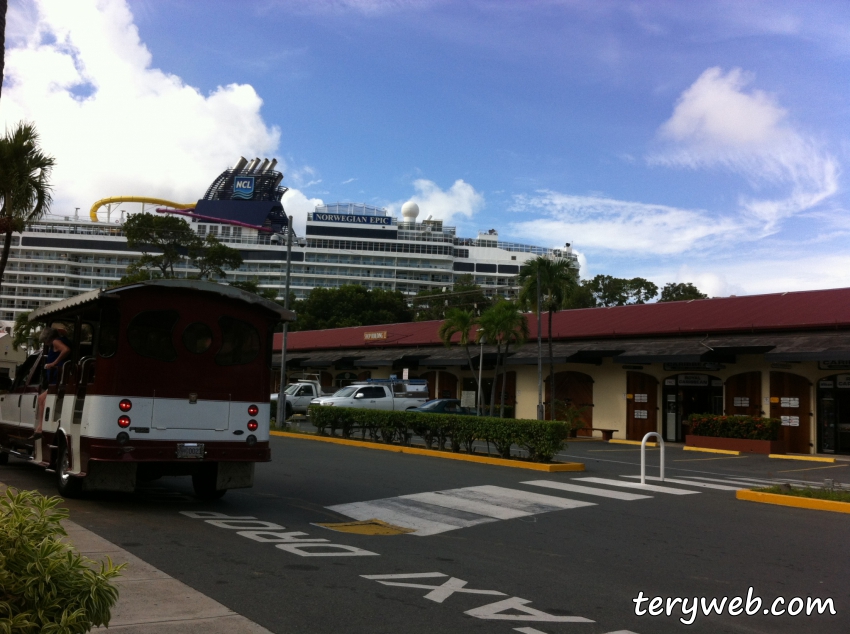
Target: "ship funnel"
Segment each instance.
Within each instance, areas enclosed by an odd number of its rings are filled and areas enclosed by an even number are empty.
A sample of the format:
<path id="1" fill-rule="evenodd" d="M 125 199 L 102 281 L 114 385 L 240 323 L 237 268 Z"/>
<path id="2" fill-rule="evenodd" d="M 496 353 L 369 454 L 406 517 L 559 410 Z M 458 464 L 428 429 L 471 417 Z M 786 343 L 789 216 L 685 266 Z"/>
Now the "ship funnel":
<path id="1" fill-rule="evenodd" d="M 244 157 L 240 157 L 232 169 L 234 173 L 239 173 L 247 165 L 248 161 Z"/>
<path id="2" fill-rule="evenodd" d="M 254 170 L 254 174 L 258 175 L 264 172 L 269 163 L 269 159 L 263 159 L 262 163 Z"/>
<path id="3" fill-rule="evenodd" d="M 276 166 L 278 162 L 277 159 L 272 159 L 272 160 L 267 167 L 265 171 L 273 171 Z"/>
<path id="4" fill-rule="evenodd" d="M 245 173 L 251 173 L 254 169 L 260 162 L 260 158 L 255 158 L 250 161 L 245 169 Z"/>

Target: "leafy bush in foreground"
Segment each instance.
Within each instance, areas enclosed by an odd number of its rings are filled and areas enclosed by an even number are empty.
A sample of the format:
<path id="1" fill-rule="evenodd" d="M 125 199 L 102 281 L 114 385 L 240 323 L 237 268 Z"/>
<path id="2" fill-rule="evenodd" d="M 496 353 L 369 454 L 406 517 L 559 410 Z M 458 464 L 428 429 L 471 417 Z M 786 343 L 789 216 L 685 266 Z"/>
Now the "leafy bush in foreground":
<path id="1" fill-rule="evenodd" d="M 47 498 L 37 492 L 8 490 L 0 502 L 0 634 L 75 634 L 87 632 L 95 626 L 107 625 L 111 617 L 110 611 L 118 599 L 118 591 L 110 582 L 124 566 L 113 566 L 110 560 L 95 569 L 95 562 L 81 556 L 61 539 L 67 534 L 59 522 L 69 516 L 66 509 L 55 508 L 62 500 L 58 497 Z"/>
<path id="2" fill-rule="evenodd" d="M 472 453 L 474 441 L 485 441 L 493 445 L 500 456 L 510 459 L 512 447 L 517 446 L 528 451 L 530 460 L 547 462 L 564 447 L 564 440 L 569 432 L 569 425 L 561 421 L 545 421 L 445 414 L 429 414 L 405 411 L 389 411 L 321 406 L 310 406 L 309 411 L 310 420 L 321 435 L 339 432 L 342 437 L 349 438 L 358 430 L 362 438 L 388 443 L 398 442 L 408 445 L 412 436 L 420 436 L 429 448 L 446 449 L 446 444 L 453 453 L 462 450 Z"/>
<path id="3" fill-rule="evenodd" d="M 742 415 L 734 416 L 728 416 L 705 414 L 692 414 L 688 420 L 690 427 L 690 434 L 699 436 L 703 436 L 773 441 L 778 439 L 781 422 L 774 418 L 765 418 Z"/>

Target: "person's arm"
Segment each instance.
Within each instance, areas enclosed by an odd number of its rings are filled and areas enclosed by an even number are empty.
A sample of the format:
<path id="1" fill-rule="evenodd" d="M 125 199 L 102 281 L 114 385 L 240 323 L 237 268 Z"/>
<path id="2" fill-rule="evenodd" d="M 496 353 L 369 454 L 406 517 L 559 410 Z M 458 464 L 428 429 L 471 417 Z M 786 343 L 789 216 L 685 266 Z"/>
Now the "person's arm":
<path id="1" fill-rule="evenodd" d="M 59 352 L 59 355 L 55 361 L 44 366 L 45 369 L 52 369 L 60 365 L 63 361 L 71 352 L 70 347 L 57 338 L 53 343 L 54 350 Z"/>

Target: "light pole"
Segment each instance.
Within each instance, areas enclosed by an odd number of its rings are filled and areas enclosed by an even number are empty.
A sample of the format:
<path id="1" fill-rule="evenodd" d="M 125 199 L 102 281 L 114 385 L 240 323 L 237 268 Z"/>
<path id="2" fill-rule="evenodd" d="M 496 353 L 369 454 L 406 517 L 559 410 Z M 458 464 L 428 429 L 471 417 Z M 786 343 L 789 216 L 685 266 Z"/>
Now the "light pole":
<path id="1" fill-rule="evenodd" d="M 486 336 L 480 335 L 479 341 L 480 341 L 479 370 L 478 385 L 477 408 L 477 415 L 481 417 L 481 409 L 482 391 L 483 393 L 482 384 L 483 355 L 483 347 L 486 340 Z M 481 333 L 483 329 L 479 328 L 476 332 Z"/>
<path id="2" fill-rule="evenodd" d="M 286 386 L 285 379 L 286 358 L 287 348 L 288 321 L 284 321 L 283 327 L 281 353 L 280 378 L 280 383 L 276 416 L 276 422 L 278 427 L 282 428 L 285 422 L 285 408 L 286 396 L 284 392 Z M 288 215 L 287 237 L 286 273 L 284 307 L 285 311 L 289 309 L 290 293 L 291 259 L 291 254 L 293 231 L 293 217 Z M 298 240 L 298 246 L 304 246 L 307 241 L 303 238 Z"/>

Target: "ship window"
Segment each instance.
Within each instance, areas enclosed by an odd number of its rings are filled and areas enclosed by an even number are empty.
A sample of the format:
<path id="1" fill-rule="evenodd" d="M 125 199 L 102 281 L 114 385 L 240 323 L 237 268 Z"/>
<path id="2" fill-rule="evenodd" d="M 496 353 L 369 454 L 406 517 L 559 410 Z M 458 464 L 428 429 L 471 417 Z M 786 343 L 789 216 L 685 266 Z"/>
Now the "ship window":
<path id="1" fill-rule="evenodd" d="M 139 355 L 156 359 L 162 361 L 171 362 L 177 359 L 177 352 L 173 344 L 172 331 L 179 317 L 177 311 L 171 310 L 156 310 L 142 312 L 135 316 L 128 327 L 127 335 L 131 348 Z"/>
<path id="2" fill-rule="evenodd" d="M 249 323 L 227 316 L 221 316 L 218 321 L 222 331 L 222 344 L 214 359 L 216 363 L 223 366 L 247 364 L 257 358 L 260 348 L 260 339 L 259 332 Z"/>

